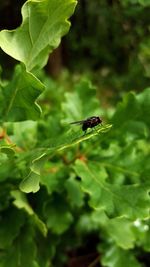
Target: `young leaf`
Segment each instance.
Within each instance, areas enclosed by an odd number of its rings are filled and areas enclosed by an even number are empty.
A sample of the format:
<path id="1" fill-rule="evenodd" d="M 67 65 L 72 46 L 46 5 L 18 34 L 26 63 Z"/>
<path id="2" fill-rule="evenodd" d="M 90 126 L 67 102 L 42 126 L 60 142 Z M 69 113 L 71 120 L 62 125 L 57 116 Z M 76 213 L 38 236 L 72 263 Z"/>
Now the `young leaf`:
<path id="1" fill-rule="evenodd" d="M 46 63 L 50 52 L 59 45 L 61 37 L 66 34 L 70 26 L 68 19 L 72 14 L 74 10 L 76 4 L 76 0 L 40 0 L 36 1 L 30 0 L 25 3 L 22 8 L 22 23 L 20 27 L 15 30 L 4 30 L 0 32 L 0 46 L 7 54 L 16 59 L 24 63 L 28 72 L 36 68 L 42 68 Z"/>

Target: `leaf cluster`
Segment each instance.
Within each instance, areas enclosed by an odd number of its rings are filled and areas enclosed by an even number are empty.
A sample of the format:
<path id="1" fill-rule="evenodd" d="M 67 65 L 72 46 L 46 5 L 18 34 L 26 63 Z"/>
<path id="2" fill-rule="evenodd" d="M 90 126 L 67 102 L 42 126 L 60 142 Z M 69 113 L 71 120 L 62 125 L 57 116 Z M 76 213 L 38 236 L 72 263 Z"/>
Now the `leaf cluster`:
<path id="1" fill-rule="evenodd" d="M 0 266 L 21 267 L 25 266 L 38 267 L 61 266 L 66 262 L 68 253 L 82 246 L 90 234 L 96 233 L 98 241 L 94 247 L 101 255 L 101 265 L 110 267 L 141 266 L 139 259 L 141 251 L 150 251 L 149 211 L 150 201 L 149 195 L 150 187 L 149 175 L 150 171 L 149 120 L 150 88 L 145 89 L 141 94 L 128 93 L 113 111 L 113 115 L 102 108 L 95 89 L 88 80 L 84 78 L 71 86 L 63 86 L 61 81 L 55 82 L 39 71 L 45 64 L 49 52 L 58 45 L 62 36 L 69 28 L 68 18 L 74 11 L 75 1 L 71 0 L 31 1 L 25 3 L 22 9 L 22 24 L 18 29 L 11 31 L 4 30 L 0 34 L 1 49 L 22 63 L 16 67 L 11 81 L 1 80 L 0 85 L 0 119 L 1 123 L 0 134 L 0 223 Z M 93 130 L 89 128 L 86 134 L 78 127 L 69 124 L 70 122 L 83 119 L 94 115 L 101 115 L 104 123 Z"/>

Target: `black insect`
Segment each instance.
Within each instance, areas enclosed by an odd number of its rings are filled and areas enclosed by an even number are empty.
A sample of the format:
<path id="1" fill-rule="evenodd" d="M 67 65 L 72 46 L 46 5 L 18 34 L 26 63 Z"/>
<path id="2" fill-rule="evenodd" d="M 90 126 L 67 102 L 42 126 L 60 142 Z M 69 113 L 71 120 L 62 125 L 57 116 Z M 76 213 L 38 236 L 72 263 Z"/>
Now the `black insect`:
<path id="1" fill-rule="evenodd" d="M 82 125 L 82 129 L 85 133 L 88 128 L 93 128 L 98 125 L 102 123 L 102 119 L 101 118 L 96 116 L 91 116 L 93 117 L 90 117 L 84 120 L 73 122 L 70 124 L 77 124 Z"/>

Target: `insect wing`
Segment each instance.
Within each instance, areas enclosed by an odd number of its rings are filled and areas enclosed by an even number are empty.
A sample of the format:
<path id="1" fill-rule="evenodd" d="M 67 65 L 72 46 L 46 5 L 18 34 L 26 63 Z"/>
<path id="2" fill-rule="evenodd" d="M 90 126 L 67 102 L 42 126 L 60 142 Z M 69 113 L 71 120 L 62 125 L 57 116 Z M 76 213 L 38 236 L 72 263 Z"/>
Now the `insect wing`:
<path id="1" fill-rule="evenodd" d="M 72 122 L 69 124 L 75 124 L 80 125 L 84 123 L 85 121 L 86 120 L 83 120 L 79 121 Z"/>

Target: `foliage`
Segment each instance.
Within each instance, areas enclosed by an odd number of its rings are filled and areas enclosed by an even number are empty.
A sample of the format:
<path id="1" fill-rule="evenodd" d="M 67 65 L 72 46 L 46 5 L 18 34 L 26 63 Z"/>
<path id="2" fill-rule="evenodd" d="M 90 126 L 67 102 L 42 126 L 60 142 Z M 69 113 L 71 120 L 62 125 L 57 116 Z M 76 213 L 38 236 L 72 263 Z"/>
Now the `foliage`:
<path id="1" fill-rule="evenodd" d="M 18 29 L 11 31 L 0 31 L 0 42 L 2 50 L 21 62 L 15 68 L 12 80 L 8 81 L 2 79 L 0 83 L 0 120 L 1 124 L 0 133 L 0 210 L 1 214 L 0 219 L 0 267 L 21 267 L 25 266 L 38 267 L 63 266 L 67 259 L 68 252 L 83 247 L 85 238 L 94 233 L 98 238 L 95 248 L 101 255 L 100 259 L 102 266 L 119 267 L 130 266 L 141 267 L 140 259 L 141 253 L 150 251 L 149 210 L 150 200 L 149 196 L 150 186 L 149 176 L 150 170 L 150 147 L 149 143 L 150 135 L 149 131 L 150 121 L 150 88 L 147 88 L 137 95 L 132 92 L 128 93 L 112 112 L 105 112 L 98 98 L 96 90 L 87 79 L 83 78 L 74 85 L 63 85 L 61 81 L 55 82 L 46 76 L 40 69 L 45 65 L 48 55 L 59 43 L 61 38 L 67 31 L 70 25 L 68 19 L 74 11 L 76 2 L 72 0 L 44 0 L 34 1 L 30 0 L 25 3 L 22 9 L 22 24 Z M 68 123 L 94 115 L 102 115 L 104 122 L 93 130 L 89 129 L 86 134 L 79 128 Z"/>

